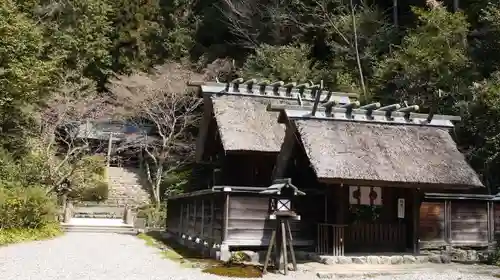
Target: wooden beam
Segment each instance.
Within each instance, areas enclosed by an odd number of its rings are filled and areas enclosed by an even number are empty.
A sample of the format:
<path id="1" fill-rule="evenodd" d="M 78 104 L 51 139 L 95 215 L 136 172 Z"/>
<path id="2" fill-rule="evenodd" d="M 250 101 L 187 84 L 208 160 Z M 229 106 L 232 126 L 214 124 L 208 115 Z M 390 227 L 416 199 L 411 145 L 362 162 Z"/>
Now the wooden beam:
<path id="1" fill-rule="evenodd" d="M 200 131 L 198 137 L 196 141 L 196 147 L 195 158 L 197 162 L 202 161 L 203 157 L 206 140 L 207 135 L 213 118 L 212 116 L 213 112 L 213 104 L 211 99 L 208 95 L 203 97 L 204 103 L 204 111 L 200 126 Z"/>
<path id="2" fill-rule="evenodd" d="M 275 166 L 273 171 L 272 180 L 281 179 L 279 178 L 284 178 L 287 166 L 290 159 L 292 155 L 295 144 L 296 139 L 295 138 L 295 128 L 292 123 L 288 123 L 286 127 L 285 136 L 284 140 L 277 158 Z"/>

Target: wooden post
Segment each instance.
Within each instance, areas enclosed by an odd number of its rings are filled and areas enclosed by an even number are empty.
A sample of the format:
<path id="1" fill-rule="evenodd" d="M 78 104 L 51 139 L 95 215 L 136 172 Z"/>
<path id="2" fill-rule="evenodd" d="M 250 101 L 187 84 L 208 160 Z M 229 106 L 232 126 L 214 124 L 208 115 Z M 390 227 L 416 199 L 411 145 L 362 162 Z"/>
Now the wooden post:
<path id="1" fill-rule="evenodd" d="M 230 207 L 229 202 L 230 204 L 230 198 L 229 193 L 225 193 L 225 201 L 223 215 L 223 225 L 222 238 L 222 242 L 223 242 L 227 239 L 228 233 L 228 229 L 229 211 Z"/>
<path id="2" fill-rule="evenodd" d="M 203 239 L 204 235 L 205 218 L 205 207 L 204 200 L 202 197 L 201 202 L 201 233 L 200 235 Z"/>
<path id="3" fill-rule="evenodd" d="M 277 216 L 276 225 L 272 232 L 270 241 L 266 256 L 264 263 L 263 273 L 267 273 L 267 269 L 270 261 L 271 261 L 271 251 L 275 248 L 275 257 L 274 266 L 278 268 L 278 270 L 284 270 L 284 275 L 288 275 L 288 267 L 287 244 L 290 251 L 294 271 L 298 270 L 293 245 L 293 238 L 291 230 L 289 221 L 291 217 L 281 217 Z"/>
<path id="4" fill-rule="evenodd" d="M 184 209 L 182 202 L 179 202 L 179 200 L 177 200 L 176 203 L 180 210 L 180 217 L 178 230 L 177 234 L 180 235 L 182 235 L 182 232 L 184 220 Z"/>
<path id="5" fill-rule="evenodd" d="M 195 198 L 193 198 L 193 234 L 197 236 L 198 236 L 199 232 L 197 232 L 196 228 L 198 215 L 197 210 L 197 199 Z"/>
<path id="6" fill-rule="evenodd" d="M 263 271 L 264 275 L 267 271 L 267 268 L 270 260 L 271 258 L 271 253 L 275 244 L 276 234 L 276 230 L 273 230 L 272 232 L 270 241 L 268 249 L 266 255 L 264 263 Z"/>
<path id="7" fill-rule="evenodd" d="M 209 233 L 209 237 L 213 243 L 214 241 L 215 243 L 214 236 L 214 230 L 215 212 L 215 200 L 213 197 L 210 201 L 210 224 Z"/>
<path id="8" fill-rule="evenodd" d="M 487 202 L 488 224 L 488 241 L 490 244 L 494 242 L 495 240 L 495 227 L 494 210 L 494 206 L 493 202 L 489 201 Z"/>
<path id="9" fill-rule="evenodd" d="M 459 10 L 459 0 L 453 0 L 453 12 L 458 12 Z"/>
<path id="10" fill-rule="evenodd" d="M 190 221 L 190 204 L 188 200 L 186 199 L 185 198 L 186 202 L 185 204 L 186 206 L 186 224 L 184 226 L 184 234 L 188 234 Z"/>
<path id="11" fill-rule="evenodd" d="M 399 25 L 398 10 L 398 0 L 393 0 L 393 19 L 394 25 L 397 29 Z"/>
<path id="12" fill-rule="evenodd" d="M 285 221 L 282 219 L 280 219 L 281 231 L 281 236 L 282 252 L 284 261 L 283 262 L 284 274 L 287 275 L 288 273 L 288 267 L 287 248 L 287 238 L 285 226 Z"/>
<path id="13" fill-rule="evenodd" d="M 451 242 L 451 201 L 447 200 L 445 200 L 445 211 L 444 215 L 445 225 L 445 240 L 447 244 L 450 244 Z"/>
<path id="14" fill-rule="evenodd" d="M 293 267 L 294 271 L 297 271 L 297 264 L 296 260 L 295 251 L 293 245 L 293 237 L 290 225 L 289 220 L 286 220 L 286 228 L 288 229 L 289 239 L 289 246 L 291 254 Z"/>
<path id="15" fill-rule="evenodd" d="M 420 254 L 419 245 L 419 237 L 420 215 L 420 205 L 421 201 L 420 196 L 420 191 L 416 188 L 413 192 L 413 211 L 412 209 L 413 215 L 413 253 L 416 254 Z"/>

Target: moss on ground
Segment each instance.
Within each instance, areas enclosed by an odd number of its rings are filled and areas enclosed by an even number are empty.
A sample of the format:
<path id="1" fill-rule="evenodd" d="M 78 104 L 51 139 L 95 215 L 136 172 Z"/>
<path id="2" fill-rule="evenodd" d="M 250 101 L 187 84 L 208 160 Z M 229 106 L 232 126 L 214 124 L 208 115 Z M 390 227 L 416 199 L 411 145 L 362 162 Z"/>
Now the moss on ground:
<path id="1" fill-rule="evenodd" d="M 243 278 L 260 278 L 263 274 L 261 268 L 255 266 L 249 265 L 228 263 L 226 264 L 221 264 L 214 266 L 209 267 L 204 269 L 203 272 L 204 272 L 220 276 L 234 277 Z"/>
<path id="2" fill-rule="evenodd" d="M 146 245 L 158 248 L 162 257 L 179 263 L 181 267 L 188 268 L 201 268 L 203 272 L 222 276 L 244 278 L 257 278 L 262 277 L 262 269 L 259 267 L 251 265 L 232 263 L 223 263 L 210 258 L 205 258 L 198 252 L 185 247 L 162 237 L 161 232 L 152 231 L 152 232 L 138 234 L 139 238 L 145 241 Z"/>
<path id="3" fill-rule="evenodd" d="M 0 246 L 11 244 L 31 241 L 44 240 L 54 238 L 63 234 L 63 232 L 59 224 L 55 223 L 36 229 L 0 229 Z"/>

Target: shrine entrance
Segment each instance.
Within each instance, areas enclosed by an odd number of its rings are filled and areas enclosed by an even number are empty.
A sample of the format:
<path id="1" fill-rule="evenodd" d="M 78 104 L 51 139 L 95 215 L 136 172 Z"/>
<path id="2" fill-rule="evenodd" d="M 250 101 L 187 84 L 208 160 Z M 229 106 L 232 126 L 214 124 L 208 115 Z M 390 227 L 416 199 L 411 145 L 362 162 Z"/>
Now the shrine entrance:
<path id="1" fill-rule="evenodd" d="M 325 213 L 324 222 L 318 224 L 317 235 L 317 252 L 326 255 L 343 255 L 365 253 L 400 253 L 413 252 L 416 244 L 414 233 L 415 224 L 413 219 L 416 219 L 413 198 L 414 191 L 408 188 L 372 187 L 349 186 L 327 191 L 325 195 Z"/>

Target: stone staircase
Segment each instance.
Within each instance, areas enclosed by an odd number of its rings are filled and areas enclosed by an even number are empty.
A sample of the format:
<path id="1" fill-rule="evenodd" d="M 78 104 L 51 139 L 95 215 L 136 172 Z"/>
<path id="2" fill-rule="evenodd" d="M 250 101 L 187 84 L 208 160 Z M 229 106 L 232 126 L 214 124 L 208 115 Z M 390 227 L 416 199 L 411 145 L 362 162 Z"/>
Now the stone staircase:
<path id="1" fill-rule="evenodd" d="M 132 208 L 140 205 L 147 204 L 150 200 L 148 192 L 142 187 L 139 169 L 116 167 L 109 167 L 107 172 L 109 187 L 109 193 L 108 200 L 100 203 L 96 202 L 80 202 L 74 206 L 71 206 L 69 217 L 62 225 L 63 229 L 68 232 L 96 232 L 116 233 L 135 234 L 133 213 L 129 210 L 126 219 L 125 216 L 126 207 Z"/>
<path id="2" fill-rule="evenodd" d="M 121 219 L 92 218 L 72 218 L 69 222 L 60 224 L 65 232 L 72 232 L 95 233 L 104 233 L 127 234 L 137 234 L 137 231 L 132 224 L 127 224 Z"/>
<path id="3" fill-rule="evenodd" d="M 149 202 L 150 198 L 149 194 L 141 184 L 140 170 L 137 168 L 109 167 L 107 172 L 109 187 L 109 198 L 104 204 L 108 206 L 122 207 L 126 205 L 133 206 L 145 204 Z"/>

